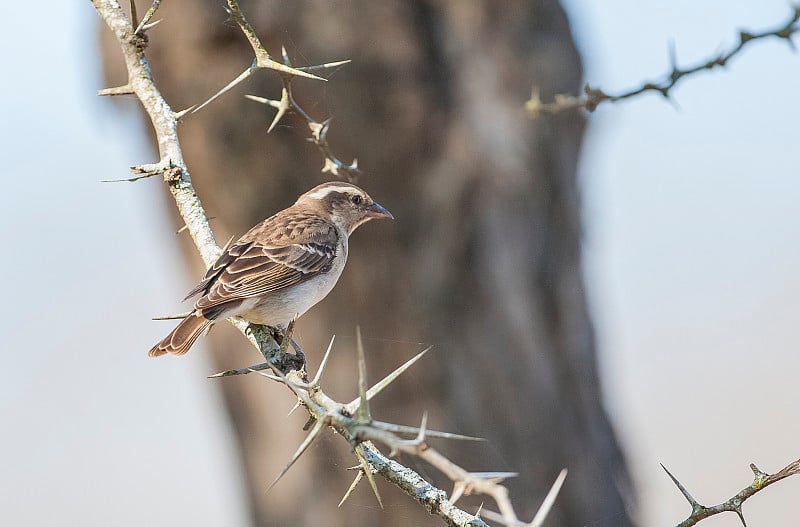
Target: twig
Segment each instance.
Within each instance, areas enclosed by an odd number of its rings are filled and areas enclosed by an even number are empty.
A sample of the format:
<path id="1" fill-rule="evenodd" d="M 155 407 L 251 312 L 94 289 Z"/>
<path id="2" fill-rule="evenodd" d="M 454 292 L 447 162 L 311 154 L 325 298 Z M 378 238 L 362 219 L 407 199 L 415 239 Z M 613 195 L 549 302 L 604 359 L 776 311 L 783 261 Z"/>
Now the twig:
<path id="1" fill-rule="evenodd" d="M 292 110 L 305 120 L 311 134 L 308 140 L 315 144 L 324 157 L 323 173 L 330 173 L 336 177 L 345 176 L 349 182 L 356 182 L 361 173 L 358 167 L 357 159 L 353 159 L 352 163 L 346 164 L 335 155 L 327 139 L 327 135 L 330 125 L 330 119 L 320 122 L 310 116 L 295 99 L 292 87 L 292 77 L 287 75 L 280 75 L 283 84 L 280 100 L 274 100 L 247 94 L 245 97 L 256 102 L 275 108 L 277 111 L 267 131 L 271 132 L 288 112 Z M 296 68 L 303 71 L 333 68 L 349 63 L 350 59 L 313 66 Z M 282 52 L 285 66 L 291 67 L 291 61 L 284 46 Z"/>
<path id="2" fill-rule="evenodd" d="M 234 79 L 201 104 L 191 109 L 191 113 L 198 112 L 261 69 L 270 69 L 278 72 L 283 85 L 280 100 L 274 100 L 247 94 L 248 99 L 276 108 L 277 112 L 268 128 L 267 133 L 271 132 L 289 111 L 293 110 L 305 120 L 311 132 L 309 140 L 315 144 L 324 157 L 323 173 L 328 172 L 337 177 L 344 176 L 351 182 L 356 182 L 361 173 L 356 159 L 348 165 L 335 156 L 327 140 L 327 135 L 330 119 L 320 122 L 312 118 L 295 100 L 292 90 L 292 80 L 296 77 L 304 77 L 317 80 L 328 81 L 324 77 L 320 77 L 310 72 L 331 69 L 347 64 L 350 60 L 336 61 L 323 64 L 303 67 L 293 67 L 285 47 L 282 47 L 283 63 L 273 60 L 244 15 L 236 0 L 227 0 L 228 10 L 231 17 L 238 25 L 250 44 L 255 57 L 252 64 Z"/>
<path id="3" fill-rule="evenodd" d="M 665 98 L 670 99 L 672 90 L 680 80 L 702 71 L 726 66 L 729 61 L 738 54 L 748 45 L 756 41 L 772 37 L 783 39 L 794 49 L 792 38 L 800 29 L 800 5 L 794 5 L 789 19 L 779 27 L 759 32 L 739 31 L 739 42 L 729 50 L 692 67 L 684 69 L 678 67 L 673 47 L 670 47 L 671 70 L 661 80 L 642 83 L 639 87 L 617 94 L 609 94 L 598 88 L 594 88 L 587 84 L 584 89 L 584 94 L 580 96 L 565 94 L 555 94 L 553 102 L 544 102 L 540 99 L 538 90 L 534 88 L 531 98 L 525 104 L 526 109 L 533 118 L 543 114 L 554 114 L 584 108 L 592 113 L 603 102 L 614 102 L 635 97 L 646 92 L 658 92 Z"/>
<path id="4" fill-rule="evenodd" d="M 754 474 L 754 479 L 751 484 L 726 501 L 714 506 L 704 506 L 697 502 L 680 482 L 662 465 L 664 469 L 692 507 L 692 513 L 685 519 L 675 527 L 689 527 L 695 525 L 704 519 L 725 512 L 735 512 L 740 519 L 743 525 L 747 527 L 742 509 L 743 503 L 749 498 L 766 487 L 790 476 L 800 474 L 800 458 L 772 475 L 763 472 L 757 468 L 755 464 L 751 464 L 750 467 Z"/>
<path id="5" fill-rule="evenodd" d="M 236 0 L 227 0 L 228 10 L 231 17 L 238 25 L 252 47 L 255 57 L 251 66 L 243 71 L 239 76 L 224 87 L 207 100 L 191 111 L 196 113 L 260 69 L 269 69 L 277 71 L 284 76 L 297 76 L 324 81 L 328 80 L 301 69 L 297 69 L 273 60 L 268 52 L 245 17 Z"/>

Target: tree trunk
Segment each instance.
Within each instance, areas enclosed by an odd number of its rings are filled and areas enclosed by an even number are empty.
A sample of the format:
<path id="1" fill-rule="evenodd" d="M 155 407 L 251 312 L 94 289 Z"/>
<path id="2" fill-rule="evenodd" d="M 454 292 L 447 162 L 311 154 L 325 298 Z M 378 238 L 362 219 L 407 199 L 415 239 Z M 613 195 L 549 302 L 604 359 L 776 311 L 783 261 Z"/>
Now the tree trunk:
<path id="1" fill-rule="evenodd" d="M 356 157 L 366 173 L 358 183 L 396 215 L 395 223 L 370 223 L 353 236 L 349 265 L 333 293 L 299 321 L 297 332 L 314 370 L 332 333 L 341 335 L 326 389 L 345 398 L 355 393 L 354 326 L 362 326 L 373 381 L 420 349 L 419 342 L 435 344 L 435 350 L 374 404 L 378 418 L 414 424 L 426 409 L 431 412 L 430 427 L 488 438 L 489 444 L 435 444 L 471 471 L 519 471 L 509 485 L 517 509 L 529 519 L 562 466 L 571 471 L 547 525 L 631 525 L 624 501 L 630 496 L 623 458 L 601 403 L 594 341 L 581 275 L 580 204 L 575 171 L 585 120 L 576 114 L 537 120 L 527 119 L 522 106 L 534 84 L 544 97 L 580 89 L 581 67 L 565 14 L 557 1 L 501 2 L 424 1 L 278 2 L 241 0 L 241 6 L 273 56 L 285 45 L 297 66 L 353 58 L 325 84 L 299 79 L 295 83 L 299 100 L 318 120 L 334 114 L 329 140 L 342 159 Z M 326 179 L 320 154 L 307 142 L 304 122 L 290 118 L 267 137 L 273 110 L 242 98 L 245 92 L 278 99 L 280 85 L 274 74 L 262 72 L 187 120 L 181 129 L 184 153 L 221 242 L 289 204 L 302 192 Z M 352 525 L 437 524 L 420 507 L 383 485 L 387 510 L 378 510 L 365 487 L 352 504 L 335 509 L 353 476 L 343 468 L 356 463 L 341 441 L 326 441 L 268 494 L 263 491 L 299 442 L 299 428 L 284 418 L 292 397 L 252 376 L 220 382 L 241 452 L 256 525 Z M 158 13 L 166 22 L 151 32 L 149 54 L 157 83 L 175 109 L 201 102 L 249 66 L 253 54 L 234 23 L 225 23 L 224 1 L 166 1 Z M 235 333 L 218 327 L 210 336 L 217 368 L 243 367 L 258 360 L 246 341 Z M 200 261 L 187 243 L 187 257 L 197 278 Z M 440 475 L 430 473 L 437 484 L 450 488 Z"/>

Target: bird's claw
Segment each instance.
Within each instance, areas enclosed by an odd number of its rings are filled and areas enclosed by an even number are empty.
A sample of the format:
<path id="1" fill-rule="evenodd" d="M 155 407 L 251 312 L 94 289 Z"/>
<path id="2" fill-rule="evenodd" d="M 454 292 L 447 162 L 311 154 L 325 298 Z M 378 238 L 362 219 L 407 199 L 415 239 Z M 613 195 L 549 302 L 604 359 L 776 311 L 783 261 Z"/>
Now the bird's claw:
<path id="1" fill-rule="evenodd" d="M 279 327 L 269 326 L 272 336 L 279 345 L 279 353 L 284 363 L 289 367 L 287 371 L 293 369 L 299 371 L 304 371 L 306 366 L 306 357 L 301 347 L 292 337 L 288 330 L 286 331 Z M 290 345 L 296 353 L 292 354 L 288 353 L 288 349 Z"/>

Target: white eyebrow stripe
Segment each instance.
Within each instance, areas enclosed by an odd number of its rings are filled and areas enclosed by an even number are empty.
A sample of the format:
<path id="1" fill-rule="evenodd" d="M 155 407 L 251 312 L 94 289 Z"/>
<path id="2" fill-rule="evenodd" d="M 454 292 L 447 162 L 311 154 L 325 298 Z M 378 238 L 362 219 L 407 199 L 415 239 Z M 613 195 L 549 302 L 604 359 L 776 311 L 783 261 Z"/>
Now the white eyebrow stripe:
<path id="1" fill-rule="evenodd" d="M 330 193 L 335 192 L 345 193 L 352 192 L 355 190 L 353 186 L 337 185 L 331 185 L 316 190 L 310 193 L 306 194 L 308 198 L 320 200 L 329 195 Z"/>

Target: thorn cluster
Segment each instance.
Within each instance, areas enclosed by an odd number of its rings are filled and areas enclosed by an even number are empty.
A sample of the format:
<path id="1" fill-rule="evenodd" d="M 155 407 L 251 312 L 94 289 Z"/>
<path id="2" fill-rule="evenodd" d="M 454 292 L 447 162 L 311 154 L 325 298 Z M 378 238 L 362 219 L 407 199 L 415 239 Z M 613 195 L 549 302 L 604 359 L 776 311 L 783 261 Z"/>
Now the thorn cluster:
<path id="1" fill-rule="evenodd" d="M 271 132 L 283 118 L 290 109 L 305 120 L 311 134 L 308 140 L 314 144 L 322 154 L 324 158 L 323 173 L 329 173 L 337 177 L 346 177 L 349 182 L 356 182 L 361 173 L 356 159 L 349 165 L 341 161 L 333 152 L 327 138 L 331 119 L 320 122 L 311 117 L 300 105 L 294 97 L 292 86 L 292 76 L 281 74 L 281 78 L 283 85 L 281 92 L 281 98 L 277 100 L 269 99 L 253 95 L 246 95 L 245 97 L 256 102 L 267 105 L 278 110 L 268 128 L 267 133 Z M 312 71 L 338 67 L 350 62 L 350 60 L 344 60 L 320 65 L 298 68 L 297 69 L 303 71 Z M 284 46 L 282 50 L 284 65 L 291 67 L 291 61 Z"/>
<path id="2" fill-rule="evenodd" d="M 344 163 L 334 155 L 326 137 L 331 119 L 319 122 L 312 118 L 298 103 L 293 95 L 292 82 L 295 77 L 303 77 L 316 80 L 327 81 L 324 77 L 317 76 L 313 72 L 336 68 L 350 62 L 346 60 L 304 67 L 293 67 L 285 47 L 282 47 L 283 62 L 274 61 L 245 17 L 236 0 L 227 0 L 227 9 L 231 19 L 237 23 L 252 47 L 255 57 L 251 65 L 225 86 L 201 104 L 185 111 L 194 113 L 199 111 L 258 71 L 264 69 L 274 70 L 279 74 L 282 84 L 281 97 L 277 100 L 251 95 L 245 95 L 249 99 L 271 107 L 277 110 L 266 132 L 270 133 L 291 109 L 306 121 L 311 134 L 309 140 L 315 144 L 324 157 L 323 173 L 329 173 L 337 177 L 346 177 L 348 181 L 355 182 L 361 173 L 356 160 L 349 164 Z"/>
<path id="3" fill-rule="evenodd" d="M 312 381 L 308 381 L 306 373 L 297 371 L 283 371 L 268 359 L 265 364 L 274 371 L 270 374 L 256 371 L 260 365 L 249 368 L 265 377 L 285 384 L 298 397 L 298 405 L 307 408 L 313 424 L 308 434 L 272 483 L 270 488 L 281 479 L 307 449 L 325 427 L 330 427 L 349 441 L 359 463 L 354 480 L 345 493 L 339 505 L 343 504 L 361 480 L 366 476 L 379 504 L 384 506 L 373 474 L 379 474 L 398 486 L 425 506 L 427 510 L 442 517 L 454 525 L 486 525 L 477 514 L 469 514 L 454 505 L 461 496 L 473 494 L 482 494 L 492 497 L 500 512 L 480 509 L 479 513 L 495 522 L 516 527 L 534 527 L 540 525 L 552 506 L 566 476 L 566 470 L 562 471 L 532 522 L 524 523 L 517 518 L 506 487 L 500 484 L 505 480 L 518 474 L 495 472 L 487 473 L 469 472 L 451 461 L 427 443 L 430 438 L 478 441 L 483 439 L 427 429 L 427 413 L 423 414 L 419 428 L 382 422 L 372 418 L 369 401 L 427 353 L 430 348 L 424 350 L 401 365 L 373 386 L 367 389 L 365 354 L 360 329 L 356 328 L 356 343 L 358 362 L 358 397 L 349 403 L 340 403 L 325 394 L 320 384 L 332 350 L 333 338 Z M 391 459 L 401 454 L 418 457 L 439 470 L 453 482 L 454 488 L 451 496 L 427 482 L 417 473 Z M 384 444 L 390 452 L 387 458 L 374 444 Z"/>

